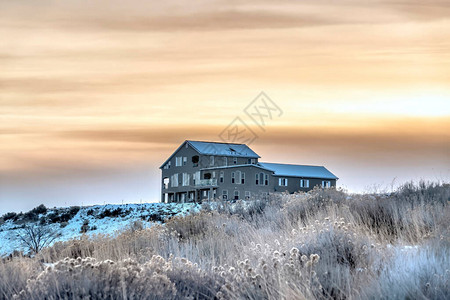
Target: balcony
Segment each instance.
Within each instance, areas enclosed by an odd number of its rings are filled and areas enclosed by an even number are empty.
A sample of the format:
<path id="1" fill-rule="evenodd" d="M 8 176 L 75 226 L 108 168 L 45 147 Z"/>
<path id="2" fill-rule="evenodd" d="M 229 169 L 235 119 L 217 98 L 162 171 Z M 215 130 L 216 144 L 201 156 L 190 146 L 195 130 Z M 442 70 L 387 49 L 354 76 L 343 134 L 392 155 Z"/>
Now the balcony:
<path id="1" fill-rule="evenodd" d="M 195 185 L 196 187 L 209 186 L 217 186 L 217 179 L 202 179 L 200 180 L 198 181 L 200 182 L 196 182 Z"/>

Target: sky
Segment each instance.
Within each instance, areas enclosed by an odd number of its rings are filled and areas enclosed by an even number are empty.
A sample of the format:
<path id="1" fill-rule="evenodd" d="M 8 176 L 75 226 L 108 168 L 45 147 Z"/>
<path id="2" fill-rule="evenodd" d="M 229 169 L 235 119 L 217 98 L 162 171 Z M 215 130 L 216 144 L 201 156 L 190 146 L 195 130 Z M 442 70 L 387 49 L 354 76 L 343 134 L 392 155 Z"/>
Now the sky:
<path id="1" fill-rule="evenodd" d="M 160 165 L 186 139 L 220 141 L 222 133 L 238 118 L 257 136 L 250 146 L 264 161 L 325 166 L 339 177 L 338 186 L 355 193 L 391 189 L 408 180 L 450 181 L 450 4 L 446 1 L 311 0 L 295 1 L 274 0 L 226 1 L 90 1 L 0 0 L 0 213 L 11 211 L 26 211 L 42 203 L 48 206 L 86 205 L 107 203 L 154 202 L 160 199 Z M 246 109 L 262 91 L 279 110 L 268 117 L 261 128 L 246 113 Z"/>

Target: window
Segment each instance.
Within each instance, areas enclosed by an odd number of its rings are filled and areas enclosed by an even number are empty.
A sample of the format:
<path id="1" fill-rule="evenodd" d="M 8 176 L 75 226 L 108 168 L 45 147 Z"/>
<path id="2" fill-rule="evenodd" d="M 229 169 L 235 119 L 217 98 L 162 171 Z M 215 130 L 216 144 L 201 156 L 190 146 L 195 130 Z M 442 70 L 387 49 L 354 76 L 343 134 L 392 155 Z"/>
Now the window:
<path id="1" fill-rule="evenodd" d="M 224 181 L 224 172 L 222 171 L 220 171 L 220 180 L 219 178 L 220 183 L 223 183 Z"/>
<path id="2" fill-rule="evenodd" d="M 197 155 L 193 156 L 192 155 L 192 159 L 193 167 L 198 167 L 199 160 L 199 156 Z"/>
<path id="3" fill-rule="evenodd" d="M 177 166 L 182 166 L 182 159 L 184 158 L 180 157 L 176 157 L 176 166 L 179 167 Z"/>
<path id="4" fill-rule="evenodd" d="M 187 161 L 187 157 L 183 157 L 183 165 L 186 165 Z"/>
<path id="5" fill-rule="evenodd" d="M 198 172 L 193 173 L 193 183 L 195 186 L 197 182 L 197 185 L 200 181 L 200 171 L 196 171 Z"/>
<path id="6" fill-rule="evenodd" d="M 300 182 L 300 187 L 303 188 L 309 188 L 309 180 L 307 179 L 301 179 Z"/>
<path id="7" fill-rule="evenodd" d="M 241 173 L 242 175 L 241 171 L 237 171 L 236 174 L 236 178 L 235 182 L 238 184 L 242 183 L 241 182 Z"/>
<path id="8" fill-rule="evenodd" d="M 222 198 L 223 200 L 227 200 L 228 198 L 228 190 L 223 190 L 222 193 Z"/>
<path id="9" fill-rule="evenodd" d="M 214 166 L 214 156 L 210 156 L 210 165 L 213 166 Z"/>
<path id="10" fill-rule="evenodd" d="M 322 188 L 327 188 L 331 187 L 331 181 L 322 181 Z"/>
<path id="11" fill-rule="evenodd" d="M 245 184 L 245 172 L 242 172 L 241 175 L 241 184 Z"/>
<path id="12" fill-rule="evenodd" d="M 288 184 L 288 179 L 286 178 L 279 178 L 279 186 L 287 186 Z"/>
<path id="13" fill-rule="evenodd" d="M 233 159 L 233 163 L 236 164 L 237 164 L 237 157 L 234 157 Z"/>
<path id="14" fill-rule="evenodd" d="M 245 199 L 248 200 L 249 200 L 251 195 L 250 192 L 251 191 L 245 191 Z"/>
<path id="15" fill-rule="evenodd" d="M 239 200 L 239 192 L 240 191 L 236 190 L 234 192 L 234 200 Z"/>
<path id="16" fill-rule="evenodd" d="M 232 172 L 231 175 L 231 183 L 235 183 L 235 172 Z"/>
<path id="17" fill-rule="evenodd" d="M 171 165 L 171 161 L 170 161 L 164 165 L 163 169 L 169 169 Z"/>
<path id="18" fill-rule="evenodd" d="M 170 180 L 168 179 L 170 178 L 166 177 L 163 179 L 163 189 L 168 189 Z"/>
<path id="19" fill-rule="evenodd" d="M 255 184 L 258 185 L 259 185 L 259 175 L 257 172 L 255 175 Z"/>
<path id="20" fill-rule="evenodd" d="M 259 172 L 259 183 L 260 185 L 264 185 L 264 179 L 265 175 L 264 177 L 265 174 L 261 172 L 260 174 Z"/>
<path id="21" fill-rule="evenodd" d="M 256 160 L 252 158 L 253 159 L 248 159 L 248 164 L 255 164 L 256 162 Z"/>
<path id="22" fill-rule="evenodd" d="M 172 187 L 178 187 L 178 173 L 176 173 L 172 175 L 171 178 Z"/>
<path id="23" fill-rule="evenodd" d="M 267 186 L 269 183 L 269 178 L 268 174 L 265 174 L 265 183 L 263 183 Z"/>
<path id="24" fill-rule="evenodd" d="M 212 178 L 216 178 L 216 171 L 213 171 L 212 176 Z"/>
<path id="25" fill-rule="evenodd" d="M 189 186 L 190 182 L 190 174 L 186 173 L 183 173 L 183 178 L 182 185 L 185 186 Z"/>

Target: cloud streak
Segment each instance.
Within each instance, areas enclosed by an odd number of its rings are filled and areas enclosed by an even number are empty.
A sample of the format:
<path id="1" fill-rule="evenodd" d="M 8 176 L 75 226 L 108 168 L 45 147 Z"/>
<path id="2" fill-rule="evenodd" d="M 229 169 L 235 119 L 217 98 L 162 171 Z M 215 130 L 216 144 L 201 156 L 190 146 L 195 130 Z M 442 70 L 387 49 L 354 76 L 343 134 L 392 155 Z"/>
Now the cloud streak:
<path id="1" fill-rule="evenodd" d="M 98 197 L 95 191 L 105 187 L 94 183 L 115 174 L 126 182 L 130 173 L 138 183 L 146 177 L 136 197 L 151 187 L 155 200 L 159 189 L 158 166 L 184 139 L 216 140 L 223 128 L 237 116 L 246 117 L 242 110 L 263 89 L 285 112 L 281 118 L 273 121 L 253 146 L 265 159 L 295 163 L 325 164 L 338 173 L 343 183 L 355 189 L 397 174 L 406 178 L 416 172 L 430 178 L 435 172 L 448 174 L 449 157 L 450 49 L 450 8 L 445 0 L 418 1 L 345 0 L 336 2 L 322 0 L 290 1 L 259 0 L 251 1 L 197 1 L 186 5 L 178 1 L 62 1 L 39 0 L 31 2 L 0 1 L 0 119 L 0 192 L 9 189 L 7 194 L 0 194 L 0 206 L 5 206 L 6 198 L 33 204 L 33 191 L 42 196 L 63 196 L 52 192 L 55 182 L 69 189 L 74 197 Z M 380 168 L 377 177 L 363 179 L 354 175 Z M 127 181 L 121 193 L 136 186 Z M 279 156 L 280 147 L 285 151 Z"/>

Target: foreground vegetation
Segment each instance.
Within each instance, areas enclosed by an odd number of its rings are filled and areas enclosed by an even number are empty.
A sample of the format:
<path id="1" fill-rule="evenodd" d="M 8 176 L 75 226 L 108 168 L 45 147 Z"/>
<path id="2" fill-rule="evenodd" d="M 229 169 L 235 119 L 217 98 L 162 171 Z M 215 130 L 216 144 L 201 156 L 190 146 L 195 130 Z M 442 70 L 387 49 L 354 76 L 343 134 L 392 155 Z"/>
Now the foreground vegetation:
<path id="1" fill-rule="evenodd" d="M 21 255 L 4 258 L 0 264 L 0 298 L 9 299 L 277 299 L 450 299 L 450 246 L 448 220 L 450 220 L 450 184 L 405 184 L 396 193 L 353 195 L 334 189 L 316 189 L 306 194 L 276 194 L 265 200 L 255 200 L 235 203 L 219 202 L 204 204 L 201 212 L 181 217 L 174 217 L 164 223 L 146 229 L 136 221 L 115 237 L 102 235 L 57 243 L 30 257 Z"/>

